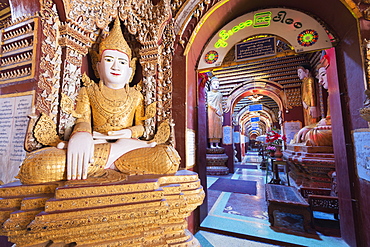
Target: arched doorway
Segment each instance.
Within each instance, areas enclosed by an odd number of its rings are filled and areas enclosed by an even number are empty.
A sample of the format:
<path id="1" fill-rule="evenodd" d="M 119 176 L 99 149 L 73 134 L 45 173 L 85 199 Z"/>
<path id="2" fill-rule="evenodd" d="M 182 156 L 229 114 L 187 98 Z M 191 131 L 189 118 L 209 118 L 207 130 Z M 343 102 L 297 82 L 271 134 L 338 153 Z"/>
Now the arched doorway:
<path id="1" fill-rule="evenodd" d="M 292 1 L 284 1 L 279 4 L 302 10 L 315 16 L 320 16 L 321 20 L 331 26 L 337 35 L 340 41 L 336 47 L 336 55 L 338 62 L 338 85 L 334 90 L 332 95 L 335 99 L 336 103 L 330 103 L 336 105 L 335 109 L 336 121 L 339 123 L 343 123 L 346 116 L 349 116 L 362 106 L 362 94 L 364 87 L 362 66 L 353 67 L 356 64 L 362 64 L 361 53 L 359 38 L 359 31 L 351 27 L 357 26 L 358 15 L 351 13 L 346 4 L 334 0 L 325 3 L 319 2 L 311 3 L 307 3 Z M 207 18 L 201 20 L 201 25 L 192 25 L 196 30 L 196 34 L 188 39 L 183 39 L 186 35 L 180 35 L 180 40 L 182 43 L 187 61 L 175 61 L 181 64 L 185 64 L 188 68 L 186 75 L 187 78 L 196 78 L 195 74 L 191 71 L 202 57 L 198 55 L 204 51 L 202 47 L 211 39 L 211 35 L 221 29 L 223 25 L 239 16 L 252 10 L 261 9 L 265 6 L 271 6 L 269 1 L 265 1 L 257 3 L 253 2 L 233 1 L 232 3 L 226 2 L 221 2 L 210 9 L 209 15 L 203 15 Z M 335 152 L 341 154 L 336 160 L 337 169 L 341 170 L 343 175 L 338 177 L 343 187 L 341 187 L 342 193 L 341 207 L 346 209 L 345 218 L 342 218 L 344 225 L 342 229 L 345 238 L 348 243 L 356 243 L 355 223 L 359 219 L 353 209 L 352 202 L 357 202 L 356 192 L 347 185 L 351 184 L 356 185 L 355 171 L 352 166 L 353 162 L 353 150 L 347 149 L 345 143 L 351 143 L 350 129 L 363 127 L 367 124 L 359 118 L 352 115 L 350 122 L 342 125 L 342 128 L 333 128 L 333 134 L 335 131 Z M 348 80 L 359 82 L 359 86 L 356 90 L 352 89 L 343 92 L 349 82 Z M 327 15 L 328 9 L 323 7 L 325 6 L 335 10 L 335 17 L 339 14 L 343 17 L 339 20 L 331 15 Z M 356 99 L 350 106 L 346 103 L 348 99 L 342 96 L 347 95 Z M 188 85 L 188 90 L 196 89 L 195 86 Z M 280 3 L 275 1 L 273 4 L 277 5 Z M 202 140 L 198 138 L 200 146 Z M 191 126 L 190 122 L 187 126 Z"/>
<path id="2" fill-rule="evenodd" d="M 265 135 L 266 131 L 274 127 L 282 130 L 282 112 L 288 111 L 290 107 L 287 101 L 287 98 L 283 86 L 275 82 L 264 79 L 258 79 L 254 80 L 248 80 L 235 85 L 233 89 L 229 92 L 223 92 L 228 95 L 226 100 L 224 109 L 227 117 L 230 118 L 226 122 L 232 123 L 235 130 L 235 127 L 238 131 L 233 131 L 240 134 L 239 142 L 233 145 L 233 152 L 236 156 L 235 159 L 241 161 L 245 153 L 245 140 L 250 138 L 249 133 L 248 136 L 244 128 L 250 129 L 250 131 L 258 131 L 259 135 Z"/>

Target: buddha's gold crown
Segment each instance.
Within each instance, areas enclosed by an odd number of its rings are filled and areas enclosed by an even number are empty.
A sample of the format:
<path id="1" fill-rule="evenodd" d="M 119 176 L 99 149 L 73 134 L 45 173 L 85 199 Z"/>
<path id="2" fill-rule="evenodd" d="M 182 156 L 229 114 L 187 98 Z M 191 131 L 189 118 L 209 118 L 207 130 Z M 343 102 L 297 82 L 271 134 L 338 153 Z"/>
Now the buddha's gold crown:
<path id="1" fill-rule="evenodd" d="M 99 46 L 99 55 L 101 56 L 104 50 L 117 50 L 119 51 L 127 54 L 130 60 L 131 60 L 132 54 L 131 55 L 131 50 L 123 36 L 120 24 L 120 21 L 118 17 L 115 20 L 113 27 L 108 36 L 103 40 L 101 42 Z"/>

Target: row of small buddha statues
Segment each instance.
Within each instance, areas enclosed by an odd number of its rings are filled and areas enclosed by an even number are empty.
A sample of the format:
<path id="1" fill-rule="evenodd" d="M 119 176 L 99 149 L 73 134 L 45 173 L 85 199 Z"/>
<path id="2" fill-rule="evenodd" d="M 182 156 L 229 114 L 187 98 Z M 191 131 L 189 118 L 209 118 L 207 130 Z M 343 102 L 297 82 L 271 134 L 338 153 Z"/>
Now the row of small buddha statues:
<path id="1" fill-rule="evenodd" d="M 9 39 L 13 38 L 29 33 L 33 32 L 33 29 L 31 24 L 28 24 L 28 25 L 19 29 L 13 31 L 9 31 L 9 32 L 4 34 L 3 36 L 3 40 L 5 41 Z"/>
<path id="2" fill-rule="evenodd" d="M 31 60 L 32 56 L 32 52 L 27 52 L 19 54 L 18 54 L 14 56 L 6 57 L 1 59 L 1 65 L 4 66 L 12 64 L 19 63 Z"/>
<path id="3" fill-rule="evenodd" d="M 9 72 L 0 73 L 0 80 L 6 80 L 20 77 L 27 76 L 31 74 L 31 69 L 30 67 L 26 67 L 26 68 L 19 69 L 8 71 Z"/>
<path id="4" fill-rule="evenodd" d="M 10 45 L 5 45 L 2 47 L 3 53 L 14 51 L 19 49 L 31 46 L 33 42 L 26 39 L 24 40 L 23 40 L 9 44 Z"/>

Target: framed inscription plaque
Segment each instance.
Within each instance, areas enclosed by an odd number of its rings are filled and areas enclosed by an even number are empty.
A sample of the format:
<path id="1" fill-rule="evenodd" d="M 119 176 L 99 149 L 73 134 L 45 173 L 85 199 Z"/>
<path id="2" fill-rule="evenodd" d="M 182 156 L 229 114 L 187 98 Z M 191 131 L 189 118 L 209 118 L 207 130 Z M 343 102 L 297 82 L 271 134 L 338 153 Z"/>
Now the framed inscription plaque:
<path id="1" fill-rule="evenodd" d="M 196 153 L 195 155 L 196 149 L 196 139 L 195 131 L 191 129 L 187 129 L 186 134 L 186 168 L 188 169 L 194 167 L 194 166 L 196 162 Z"/>
<path id="2" fill-rule="evenodd" d="M 9 94 L 0 96 L 0 180 L 6 183 L 13 181 L 15 176 L 18 174 L 19 167 L 24 159 L 26 152 L 24 149 L 24 141 L 29 120 L 28 116 L 31 112 L 33 105 L 34 91 L 14 94 Z"/>
<path id="3" fill-rule="evenodd" d="M 370 181 L 370 129 L 358 129 L 353 131 L 352 136 L 353 134 L 353 139 L 355 150 L 356 157 L 356 161 L 358 176 L 363 179 Z"/>
<path id="4" fill-rule="evenodd" d="M 232 140 L 233 136 L 232 127 L 230 126 L 223 126 L 223 144 L 226 145 L 230 145 L 232 144 Z"/>
<path id="5" fill-rule="evenodd" d="M 284 132 L 287 138 L 286 143 L 290 143 L 294 138 L 295 134 L 302 128 L 302 124 L 301 121 L 297 120 L 299 121 L 285 121 L 283 125 L 284 127 Z"/>

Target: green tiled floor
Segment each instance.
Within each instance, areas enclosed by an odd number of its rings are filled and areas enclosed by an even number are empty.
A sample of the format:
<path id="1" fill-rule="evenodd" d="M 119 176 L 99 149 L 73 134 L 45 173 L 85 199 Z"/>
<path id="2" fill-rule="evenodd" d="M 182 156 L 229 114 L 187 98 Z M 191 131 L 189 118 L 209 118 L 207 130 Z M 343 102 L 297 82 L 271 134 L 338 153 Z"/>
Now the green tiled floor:
<path id="1" fill-rule="evenodd" d="M 264 170 L 238 168 L 234 174 L 230 174 L 222 177 L 231 179 L 257 181 L 257 195 L 251 195 L 209 190 L 209 214 L 201 224 L 202 230 L 195 235 L 203 247 L 213 246 L 217 247 L 240 246 L 274 246 L 261 243 L 273 243 L 277 246 L 304 246 L 349 247 L 338 235 L 340 230 L 334 227 L 339 225 L 333 218 L 334 228 L 325 230 L 314 234 L 294 231 L 278 231 L 271 228 L 268 219 L 265 195 L 265 190 L 266 174 Z M 254 152 L 247 156 L 241 164 L 259 164 L 261 158 Z M 208 176 L 207 181 L 207 187 L 209 187 L 220 177 L 214 176 Z M 316 217 L 331 219 L 332 215 L 322 214 Z M 225 235 L 220 235 L 215 233 L 211 233 L 211 231 L 221 232 Z M 242 238 L 234 238 L 226 235 L 242 236 Z M 253 241 L 251 242 L 245 239 L 259 240 L 259 242 Z M 333 227 L 332 223 L 327 226 Z"/>

